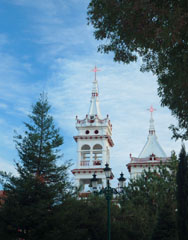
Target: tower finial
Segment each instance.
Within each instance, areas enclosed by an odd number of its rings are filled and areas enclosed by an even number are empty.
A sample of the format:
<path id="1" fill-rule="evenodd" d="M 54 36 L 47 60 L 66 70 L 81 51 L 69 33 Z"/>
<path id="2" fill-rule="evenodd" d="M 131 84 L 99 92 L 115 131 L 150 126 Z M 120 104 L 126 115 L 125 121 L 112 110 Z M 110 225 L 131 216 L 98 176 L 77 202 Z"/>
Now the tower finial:
<path id="1" fill-rule="evenodd" d="M 152 105 L 151 106 L 148 110 L 150 111 L 151 115 L 150 120 L 149 133 L 149 134 L 153 135 L 155 132 L 154 123 L 153 116 L 153 112 L 157 110 L 155 109 L 154 109 Z"/>
<path id="2" fill-rule="evenodd" d="M 101 70 L 99 69 L 95 66 L 95 68 L 91 70 L 95 73 L 95 79 L 94 79 L 96 82 L 96 73 Z"/>
<path id="3" fill-rule="evenodd" d="M 96 72 L 101 71 L 95 66 L 96 67 L 92 70 L 95 74 L 95 78 L 93 82 L 92 93 L 90 104 L 89 113 L 88 115 L 91 116 L 95 116 L 97 115 L 100 119 L 101 117 L 101 115 L 99 105 L 98 92 L 99 94 L 98 87 L 98 83 L 96 77 Z"/>
<path id="4" fill-rule="evenodd" d="M 153 112 L 157 110 L 155 109 L 154 109 L 152 105 L 151 105 L 149 109 L 147 110 L 150 111 L 151 115 L 151 119 L 153 116 Z"/>

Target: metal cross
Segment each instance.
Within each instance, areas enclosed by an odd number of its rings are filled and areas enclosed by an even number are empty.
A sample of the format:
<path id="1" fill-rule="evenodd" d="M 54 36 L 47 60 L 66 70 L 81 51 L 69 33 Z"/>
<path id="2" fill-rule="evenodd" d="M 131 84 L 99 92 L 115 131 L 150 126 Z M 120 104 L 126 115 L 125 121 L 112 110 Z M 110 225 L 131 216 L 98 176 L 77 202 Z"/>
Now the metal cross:
<path id="1" fill-rule="evenodd" d="M 155 110 L 151 104 L 151 107 L 148 109 L 146 110 L 149 110 L 151 114 L 151 118 L 153 113 L 153 112 L 157 110 L 156 109 Z"/>
<path id="2" fill-rule="evenodd" d="M 96 72 L 100 71 L 100 69 L 98 69 L 95 65 L 95 68 L 91 70 L 95 73 L 95 82 L 96 80 Z"/>

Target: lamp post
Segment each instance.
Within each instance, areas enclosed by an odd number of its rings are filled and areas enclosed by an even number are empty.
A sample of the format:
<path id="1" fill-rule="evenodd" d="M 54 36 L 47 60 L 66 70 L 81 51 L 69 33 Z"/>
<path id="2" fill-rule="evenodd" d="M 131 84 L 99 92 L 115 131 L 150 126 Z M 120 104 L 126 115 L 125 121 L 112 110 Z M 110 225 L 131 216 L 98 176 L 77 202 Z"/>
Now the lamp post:
<path id="1" fill-rule="evenodd" d="M 121 171 L 120 177 L 118 179 L 119 183 L 120 191 L 123 191 L 124 186 L 125 188 L 125 184 L 126 178 L 125 180 L 124 175 Z"/>
<path id="2" fill-rule="evenodd" d="M 103 194 L 104 194 L 107 201 L 107 224 L 108 240 L 111 240 L 111 223 L 110 202 L 114 194 L 122 193 L 123 191 L 124 183 L 126 179 L 123 177 L 123 173 L 120 174 L 120 178 L 118 178 L 120 188 L 120 192 L 119 192 L 114 188 L 110 187 L 110 179 L 112 174 L 111 169 L 108 164 L 106 162 L 104 170 L 107 182 L 107 186 L 99 192 L 97 192 L 97 184 L 98 178 L 97 180 L 96 175 L 94 172 L 93 177 L 91 180 L 91 185 L 94 193 Z"/>
<path id="3" fill-rule="evenodd" d="M 108 240 L 112 239 L 111 238 L 111 220 L 110 209 L 111 211 L 110 206 L 110 202 L 112 198 L 113 193 L 113 189 L 110 186 L 111 169 L 109 166 L 110 165 L 106 163 L 104 170 L 107 181 L 107 186 L 104 190 L 106 191 L 104 192 L 107 202 L 107 226 L 108 236 Z"/>
<path id="4" fill-rule="evenodd" d="M 94 172 L 93 177 L 91 180 L 91 184 L 93 191 L 93 192 L 97 192 L 97 181 L 98 181 L 96 177 L 96 175 Z"/>

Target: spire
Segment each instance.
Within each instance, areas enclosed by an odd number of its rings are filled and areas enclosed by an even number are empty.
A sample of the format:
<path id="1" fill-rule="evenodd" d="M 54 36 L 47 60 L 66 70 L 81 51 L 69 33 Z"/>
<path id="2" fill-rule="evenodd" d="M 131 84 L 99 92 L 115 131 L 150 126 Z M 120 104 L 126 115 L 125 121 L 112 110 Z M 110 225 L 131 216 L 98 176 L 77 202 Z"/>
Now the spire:
<path id="1" fill-rule="evenodd" d="M 157 110 L 153 108 L 151 104 L 150 110 L 149 108 L 148 110 L 149 110 L 151 114 L 150 118 L 149 133 L 150 135 L 154 135 L 155 134 L 154 121 L 153 116 L 153 112 Z"/>
<path id="2" fill-rule="evenodd" d="M 153 112 L 157 109 L 155 109 L 151 106 L 149 110 L 151 114 L 150 119 L 149 130 L 149 134 L 147 140 L 147 141 L 144 147 L 139 155 L 139 158 L 144 158 L 152 156 L 150 155 L 155 155 L 157 157 L 166 157 L 166 155 L 162 148 L 158 142 L 157 137 L 155 133 L 154 123 L 153 114 Z"/>
<path id="3" fill-rule="evenodd" d="M 90 116 L 94 116 L 97 115 L 100 119 L 101 117 L 100 109 L 99 105 L 99 101 L 98 97 L 99 93 L 98 88 L 98 83 L 96 78 L 96 73 L 100 70 L 96 68 L 96 65 L 95 68 L 92 70 L 95 74 L 95 75 L 92 88 L 92 94 L 90 102 L 90 106 L 88 115 Z"/>

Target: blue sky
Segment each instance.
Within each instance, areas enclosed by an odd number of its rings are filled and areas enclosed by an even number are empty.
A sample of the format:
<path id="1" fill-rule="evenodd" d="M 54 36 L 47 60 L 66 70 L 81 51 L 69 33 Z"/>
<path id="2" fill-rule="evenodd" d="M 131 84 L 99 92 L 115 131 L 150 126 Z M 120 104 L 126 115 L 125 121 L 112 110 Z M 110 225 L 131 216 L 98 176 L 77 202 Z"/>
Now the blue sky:
<path id="1" fill-rule="evenodd" d="M 86 15 L 88 0 L 36 0 L 0 0 L 0 118 L 0 135 L 1 139 L 0 150 L 0 170 L 15 172 L 13 159 L 18 160 L 13 141 L 14 130 L 22 133 L 24 129 L 23 121 L 27 121 L 27 115 L 31 110 L 31 105 L 35 103 L 43 90 L 47 92 L 55 121 L 64 136 L 64 144 L 62 148 L 64 155 L 64 160 L 72 159 L 74 164 L 76 160 L 76 144 L 72 137 L 76 135 L 75 118 L 77 114 L 81 120 L 88 113 L 93 77 L 92 69 L 96 64 L 101 70 L 97 75 L 100 91 L 100 102 L 101 112 L 104 117 L 109 114 L 113 127 L 113 138 L 115 145 L 111 152 L 111 165 L 116 178 L 122 170 L 128 178 L 126 165 L 129 161 L 129 153 L 137 157 L 142 149 L 147 139 L 150 115 L 147 110 L 152 104 L 157 110 L 154 114 L 155 126 L 158 139 L 166 154 L 170 155 L 172 150 L 179 152 L 181 145 L 180 141 L 171 140 L 171 133 L 167 126 L 177 121 L 171 115 L 169 109 L 160 107 L 160 100 L 157 94 L 157 87 L 156 78 L 150 73 L 141 73 L 139 69 L 141 62 L 128 65 L 113 63 L 113 54 L 103 55 L 97 52 L 98 42 L 94 39 L 92 27 L 87 25 Z"/>

